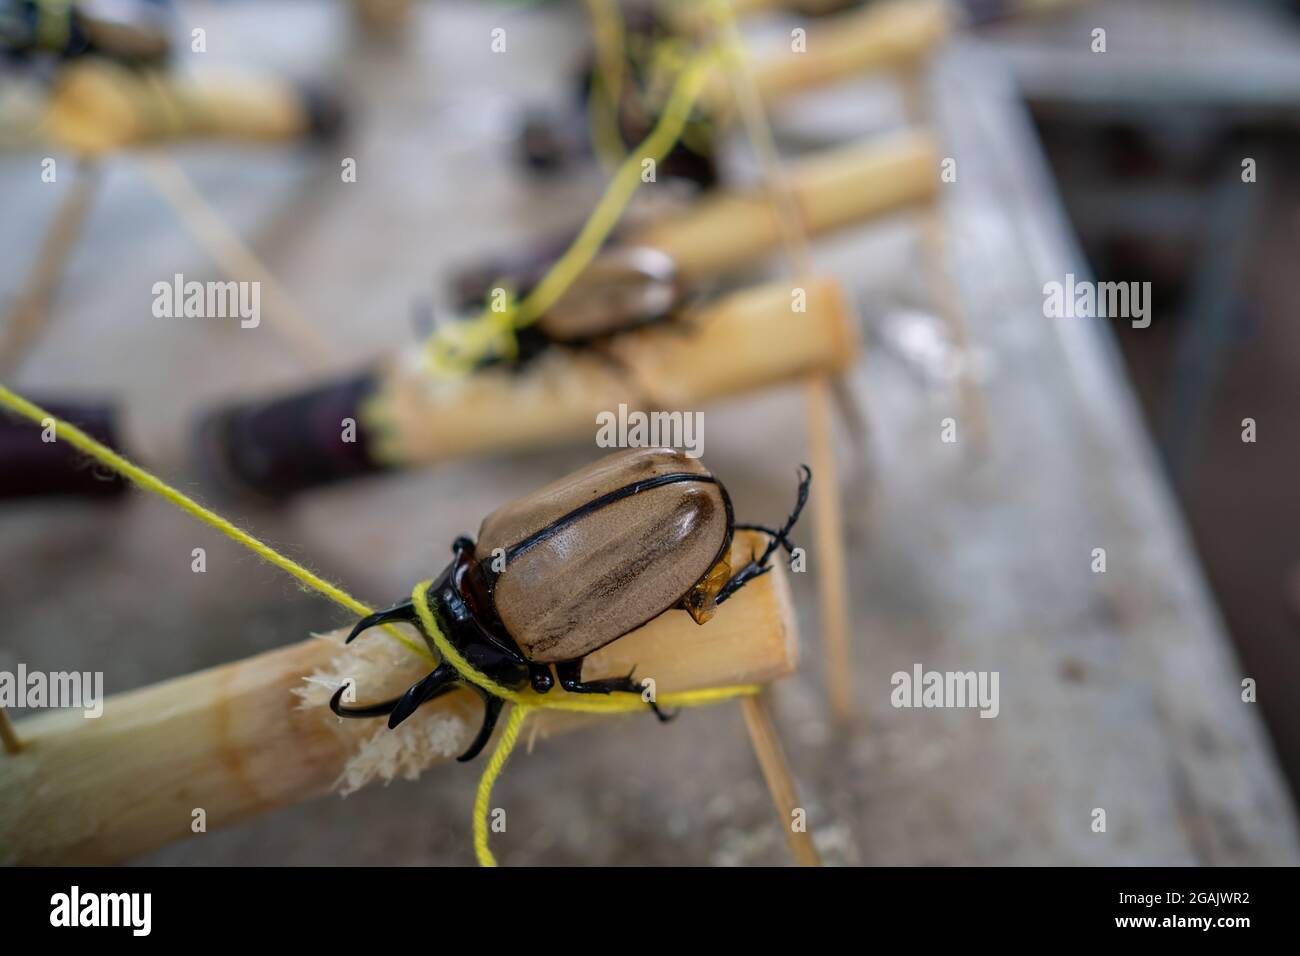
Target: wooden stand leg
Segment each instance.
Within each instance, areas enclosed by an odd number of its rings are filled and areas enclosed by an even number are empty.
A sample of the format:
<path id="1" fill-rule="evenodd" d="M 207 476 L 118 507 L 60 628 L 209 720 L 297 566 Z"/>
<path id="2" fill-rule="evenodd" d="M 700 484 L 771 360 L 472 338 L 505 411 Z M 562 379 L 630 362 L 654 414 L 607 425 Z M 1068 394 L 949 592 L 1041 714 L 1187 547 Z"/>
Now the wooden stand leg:
<path id="1" fill-rule="evenodd" d="M 786 835 L 787 841 L 799 866 L 820 866 L 821 862 L 805 820 L 803 826 L 796 830 L 794 824 L 794 813 L 800 808 L 796 788 L 768 710 L 763 693 L 744 698 L 741 704 L 752 747 L 758 760 Z"/>
<path id="2" fill-rule="evenodd" d="M 971 354 L 969 331 L 948 264 L 947 253 L 947 233 L 941 204 L 936 199 L 921 214 L 921 242 L 928 289 L 935 314 L 945 325 L 954 347 L 965 362 L 956 382 L 958 409 L 961 428 L 971 439 L 970 447 L 978 451 L 983 447 L 987 434 L 987 417 L 982 393 L 972 376 L 968 361 Z M 902 76 L 902 92 L 906 110 L 912 121 L 929 124 L 932 118 L 925 75 L 922 69 L 912 69 Z"/>
<path id="3" fill-rule="evenodd" d="M 22 742 L 13 727 L 4 708 L 0 706 L 0 742 L 7 754 L 16 754 L 22 750 Z"/>
<path id="4" fill-rule="evenodd" d="M 18 366 L 44 327 L 50 314 L 53 297 L 89 212 L 99 181 L 99 165 L 93 161 L 85 160 L 78 166 L 67 195 L 63 200 L 45 236 L 24 287 L 16 299 L 0 340 L 0 374 L 8 375 Z"/>
<path id="5" fill-rule="evenodd" d="M 830 384 L 826 377 L 808 381 L 805 394 L 808 426 L 810 462 L 816 483 L 811 502 L 814 522 L 814 560 L 819 588 L 827 687 L 833 715 L 837 720 L 846 721 L 853 715 L 853 696 L 851 674 L 851 653 L 848 634 L 849 613 L 846 586 L 842 510 L 833 441 Z"/>
<path id="6" fill-rule="evenodd" d="M 273 328 L 282 336 L 309 369 L 318 370 L 328 366 L 335 357 L 333 350 L 270 272 L 202 197 L 178 165 L 167 157 L 153 155 L 142 158 L 142 165 L 150 180 L 188 228 L 195 239 L 229 277 L 258 281 L 269 302 Z"/>

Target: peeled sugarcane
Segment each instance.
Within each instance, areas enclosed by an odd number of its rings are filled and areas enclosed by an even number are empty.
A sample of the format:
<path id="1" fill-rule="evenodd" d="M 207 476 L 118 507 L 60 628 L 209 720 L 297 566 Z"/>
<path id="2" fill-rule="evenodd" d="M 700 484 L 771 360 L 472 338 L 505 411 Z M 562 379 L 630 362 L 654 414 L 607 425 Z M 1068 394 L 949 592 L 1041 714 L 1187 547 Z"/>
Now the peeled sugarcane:
<path id="1" fill-rule="evenodd" d="M 738 292 L 676 320 L 612 338 L 600 351 L 554 350 L 523 371 L 489 368 L 452 382 L 431 381 L 418 352 L 397 357 L 357 377 L 272 401 L 220 409 L 200 423 L 196 442 L 209 474 L 231 490 L 278 498 L 325 483 L 392 468 L 416 466 L 477 453 L 529 447 L 595 434 L 598 415 L 626 405 L 634 409 L 691 409 L 717 398 L 850 367 L 857 354 L 857 327 L 838 283 L 826 278 L 810 277 Z"/>
<path id="2" fill-rule="evenodd" d="M 941 0 L 887 0 L 811 23 L 800 43 L 783 52 L 761 56 L 753 64 L 754 81 L 764 106 L 772 107 L 802 93 L 877 72 L 910 70 L 925 61 L 950 32 L 954 19 L 949 5 Z M 673 42 L 709 26 L 708 3 L 690 7 L 686 22 L 629 24 L 624 50 L 613 51 L 626 59 L 625 73 L 613 122 L 616 135 L 628 146 L 641 141 L 654 123 L 662 106 L 657 89 L 663 85 L 649 53 L 661 42 Z M 586 96 L 598 68 L 594 60 L 586 66 L 576 86 L 584 93 L 565 112 L 531 111 L 520 136 L 521 153 L 530 167 L 543 172 L 559 168 L 592 150 Z M 718 63 L 711 72 L 686 142 L 679 143 L 661 165 L 664 175 L 679 176 L 707 186 L 715 183 L 717 170 L 713 153 L 718 133 L 737 118 L 725 64 Z M 640 85 L 631 79 L 642 74 Z"/>
<path id="3" fill-rule="evenodd" d="M 140 146 L 196 139 L 255 142 L 287 142 L 309 137 L 326 138 L 337 132 L 343 115 L 336 99 L 313 87 L 295 86 L 276 77 L 238 72 L 210 71 L 182 75 L 156 71 L 136 71 L 104 59 L 73 62 L 62 69 L 50 95 L 44 124 L 53 143 L 87 157 Z"/>

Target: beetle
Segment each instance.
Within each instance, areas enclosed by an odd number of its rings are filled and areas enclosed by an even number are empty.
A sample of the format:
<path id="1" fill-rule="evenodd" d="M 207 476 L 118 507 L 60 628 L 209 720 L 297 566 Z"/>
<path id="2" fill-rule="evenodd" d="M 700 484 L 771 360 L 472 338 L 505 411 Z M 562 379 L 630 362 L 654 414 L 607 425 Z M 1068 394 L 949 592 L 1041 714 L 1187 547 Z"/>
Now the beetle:
<path id="1" fill-rule="evenodd" d="M 744 585 L 770 570 L 770 557 L 779 548 L 794 552 L 789 536 L 807 500 L 812 472 L 802 465 L 795 508 L 780 529 L 736 523 L 728 490 L 700 461 L 672 448 L 636 448 L 615 452 L 527 496 L 498 508 L 482 521 L 477 542 L 462 536 L 452 545 L 453 559 L 425 594 L 429 610 L 444 635 L 476 669 L 503 686 L 546 693 L 557 683 L 566 691 L 579 694 L 642 693 L 632 676 L 582 681 L 583 658 L 673 608 L 684 609 L 700 625 Z M 337 689 L 329 704 L 335 715 L 351 718 L 387 716 L 390 729 L 399 725 L 421 705 L 465 683 L 480 694 L 486 705 L 482 725 L 460 761 L 472 760 L 487 743 L 505 701 L 472 683 L 445 660 L 397 699 L 355 707 L 341 704 L 346 685 Z M 411 599 L 360 619 L 347 638 L 348 643 L 370 628 L 399 620 L 414 624 L 433 649 Z M 769 538 L 766 548 L 733 574 L 730 555 L 734 530 L 758 531 Z M 661 720 L 670 719 L 651 701 L 648 705 Z"/>
<path id="2" fill-rule="evenodd" d="M 617 365 L 617 361 L 599 347 L 615 336 L 675 319 L 683 313 L 688 295 L 675 260 L 662 250 L 646 246 L 624 246 L 603 253 L 588 264 L 564 293 L 531 323 L 515 331 L 516 353 L 510 357 L 492 356 L 479 361 L 477 368 L 505 366 L 520 371 L 551 348 L 592 351 Z M 511 262 L 496 263 L 459 279 L 455 293 L 460 306 L 468 310 L 498 291 L 501 274 L 509 275 L 523 297 L 533 290 L 552 267 L 554 258 L 544 255 Z"/>

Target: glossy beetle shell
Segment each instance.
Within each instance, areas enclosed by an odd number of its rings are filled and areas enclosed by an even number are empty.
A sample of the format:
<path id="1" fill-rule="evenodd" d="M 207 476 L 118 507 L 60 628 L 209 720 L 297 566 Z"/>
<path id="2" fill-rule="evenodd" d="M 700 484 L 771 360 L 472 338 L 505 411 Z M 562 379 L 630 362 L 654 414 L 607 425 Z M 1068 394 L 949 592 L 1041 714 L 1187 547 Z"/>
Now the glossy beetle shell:
<path id="1" fill-rule="evenodd" d="M 491 591 L 496 614 L 524 656 L 537 664 L 578 659 L 676 606 L 729 551 L 734 521 L 726 491 L 700 462 L 672 449 L 630 449 L 615 453 L 489 515 L 481 526 L 475 552 L 484 567 L 489 567 L 494 549 L 505 549 L 506 568 L 495 576 Z"/>

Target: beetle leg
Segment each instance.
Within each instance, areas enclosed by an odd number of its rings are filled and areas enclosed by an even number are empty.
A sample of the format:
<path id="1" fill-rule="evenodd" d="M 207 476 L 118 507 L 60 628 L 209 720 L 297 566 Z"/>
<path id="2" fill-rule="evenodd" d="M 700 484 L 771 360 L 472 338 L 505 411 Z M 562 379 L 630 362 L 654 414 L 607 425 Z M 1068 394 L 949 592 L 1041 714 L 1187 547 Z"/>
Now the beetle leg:
<path id="1" fill-rule="evenodd" d="M 335 691 L 329 703 L 330 708 L 336 716 L 347 718 L 366 718 L 383 716 L 389 714 L 401 698 L 396 698 L 380 703 L 358 707 L 346 707 L 341 704 L 341 699 L 347 688 L 346 683 Z"/>
<path id="2" fill-rule="evenodd" d="M 347 688 L 346 684 L 336 690 L 329 703 L 330 708 L 337 716 L 347 718 L 369 718 L 391 715 L 420 687 L 422 695 L 417 703 L 395 718 L 390 716 L 389 727 L 394 727 L 408 716 L 418 706 L 452 689 L 457 674 L 451 668 L 451 680 L 446 679 L 446 674 L 439 674 L 448 665 L 441 665 L 435 671 L 411 687 L 404 695 L 382 702 L 356 707 L 343 706 L 342 697 Z"/>
<path id="3" fill-rule="evenodd" d="M 349 643 L 363 631 L 372 627 L 396 621 L 409 622 L 415 622 L 417 618 L 416 611 L 412 601 L 408 600 L 389 608 L 373 613 L 359 620 L 344 642 Z"/>
<path id="4" fill-rule="evenodd" d="M 483 749 L 489 741 L 496 724 L 504 703 L 503 699 L 489 693 L 476 685 L 470 684 L 483 698 L 485 708 L 483 721 L 478 733 L 468 749 L 457 758 L 457 762 L 467 762 L 473 760 Z"/>
<path id="5" fill-rule="evenodd" d="M 555 668 L 561 686 L 566 692 L 584 694 L 608 694 L 614 692 L 624 692 L 642 695 L 644 689 L 640 682 L 635 680 L 631 673 L 621 678 L 607 678 L 585 682 L 581 680 L 582 659 L 556 663 Z M 653 699 L 647 702 L 660 722 L 667 722 L 675 717 L 676 713 L 667 713 L 661 710 Z"/>
<path id="6" fill-rule="evenodd" d="M 459 674 L 450 664 L 442 663 L 434 671 L 411 686 L 402 697 L 398 698 L 389 716 L 388 725 L 391 730 L 410 716 L 419 707 L 426 702 L 451 690 L 453 685 L 459 679 Z"/>
<path id="7" fill-rule="evenodd" d="M 531 686 L 536 693 L 548 693 L 554 685 L 554 678 L 548 665 L 542 664 L 529 664 Z"/>

